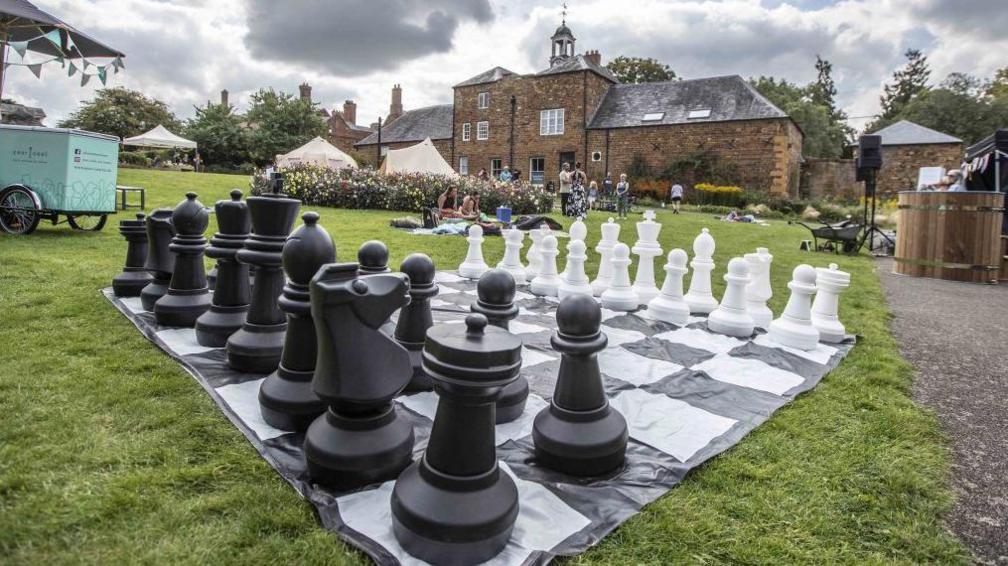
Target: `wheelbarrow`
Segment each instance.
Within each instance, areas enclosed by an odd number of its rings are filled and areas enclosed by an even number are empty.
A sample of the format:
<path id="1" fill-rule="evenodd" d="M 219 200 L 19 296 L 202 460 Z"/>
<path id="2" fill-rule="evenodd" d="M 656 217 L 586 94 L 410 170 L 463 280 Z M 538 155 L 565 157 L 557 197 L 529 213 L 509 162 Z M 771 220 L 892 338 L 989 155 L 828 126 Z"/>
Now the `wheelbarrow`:
<path id="1" fill-rule="evenodd" d="M 800 221 L 791 221 L 787 223 L 801 225 L 811 232 L 813 240 L 813 246 L 816 251 L 832 251 L 836 253 L 842 252 L 849 254 L 857 253 L 859 249 L 859 237 L 863 227 L 860 223 L 848 219 L 834 224 L 823 224 L 819 226 L 811 226 Z M 819 244 L 821 239 L 823 243 Z"/>

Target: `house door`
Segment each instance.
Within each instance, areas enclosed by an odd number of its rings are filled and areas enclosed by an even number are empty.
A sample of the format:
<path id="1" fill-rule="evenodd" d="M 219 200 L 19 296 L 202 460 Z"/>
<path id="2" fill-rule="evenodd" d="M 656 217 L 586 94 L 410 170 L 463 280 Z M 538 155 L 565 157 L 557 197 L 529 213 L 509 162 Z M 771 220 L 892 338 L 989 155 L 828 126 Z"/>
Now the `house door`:
<path id="1" fill-rule="evenodd" d="M 574 169 L 576 157 L 575 156 L 575 152 L 559 152 L 559 163 L 560 161 L 559 169 L 562 170 L 563 164 L 568 163 L 571 171 L 575 170 Z"/>

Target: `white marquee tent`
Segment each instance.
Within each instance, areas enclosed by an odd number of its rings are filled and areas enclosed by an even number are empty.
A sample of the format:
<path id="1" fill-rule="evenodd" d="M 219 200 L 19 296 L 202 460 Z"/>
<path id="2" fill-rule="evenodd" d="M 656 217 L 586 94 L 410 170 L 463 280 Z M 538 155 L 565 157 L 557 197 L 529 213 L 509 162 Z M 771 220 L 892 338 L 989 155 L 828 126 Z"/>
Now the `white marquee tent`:
<path id="1" fill-rule="evenodd" d="M 197 148 L 197 143 L 174 134 L 159 124 L 159 125 L 147 132 L 136 136 L 124 139 L 122 143 L 126 145 L 146 147 L 193 149 Z"/>
<path id="2" fill-rule="evenodd" d="M 385 173 L 408 172 L 440 174 L 454 177 L 458 175 L 441 155 L 433 144 L 429 137 L 422 142 L 406 148 L 388 151 L 382 163 L 380 170 Z"/>
<path id="3" fill-rule="evenodd" d="M 276 155 L 276 165 L 282 168 L 304 163 L 314 164 L 335 169 L 344 168 L 354 168 L 358 166 L 355 160 L 350 156 L 320 137 L 316 137 L 302 146 L 286 154 Z"/>

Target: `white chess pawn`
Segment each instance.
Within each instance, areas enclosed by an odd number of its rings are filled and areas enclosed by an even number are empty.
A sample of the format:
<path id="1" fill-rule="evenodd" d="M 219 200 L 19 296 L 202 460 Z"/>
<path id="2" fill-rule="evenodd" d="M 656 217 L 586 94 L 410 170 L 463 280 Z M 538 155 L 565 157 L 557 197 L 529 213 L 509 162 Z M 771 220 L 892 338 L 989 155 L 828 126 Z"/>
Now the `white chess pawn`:
<path id="1" fill-rule="evenodd" d="M 540 253 L 542 260 L 541 269 L 538 275 L 532 279 L 530 286 L 530 290 L 533 294 L 541 296 L 557 296 L 557 290 L 560 283 L 560 279 L 557 272 L 557 267 L 556 260 L 559 253 L 557 239 L 552 234 L 548 234 L 542 238 L 540 246 Z"/>
<path id="2" fill-rule="evenodd" d="M 610 261 L 614 247 L 618 242 L 621 225 L 616 223 L 611 216 L 607 222 L 601 225 L 601 230 L 602 236 L 595 248 L 595 251 L 600 254 L 599 268 L 596 278 L 591 284 L 593 295 L 599 297 L 610 286 L 612 279 L 612 265 Z"/>
<path id="3" fill-rule="evenodd" d="M 610 260 L 612 267 L 613 276 L 610 286 L 601 294 L 601 303 L 603 307 L 613 310 L 630 312 L 637 309 L 640 303 L 638 295 L 632 288 L 629 275 L 630 255 L 630 248 L 625 243 L 617 243 L 613 250 L 613 254 Z"/>
<path id="4" fill-rule="evenodd" d="M 588 230 L 586 225 L 580 216 L 571 225 L 569 231 L 570 241 L 580 240 L 583 241 L 586 239 Z M 568 268 L 566 264 L 564 269 L 560 274 L 561 279 L 565 279 Z M 569 251 L 569 244 L 568 249 Z"/>
<path id="5" fill-rule="evenodd" d="M 767 329 L 773 318 L 773 314 L 766 303 L 772 296 L 772 290 L 770 276 L 770 270 L 773 258 L 766 248 L 758 247 L 756 253 L 749 253 L 744 256 L 749 269 L 750 281 L 746 288 L 746 296 L 747 308 L 755 323 L 756 328 Z"/>
<path id="6" fill-rule="evenodd" d="M 474 224 L 468 228 L 468 237 L 469 247 L 466 258 L 458 268 L 459 275 L 470 279 L 477 279 L 485 272 L 489 270 L 489 266 L 485 262 L 482 251 L 483 235 L 483 228 L 478 224 Z"/>
<path id="7" fill-rule="evenodd" d="M 527 272 L 520 259 L 520 253 L 523 246 L 524 234 L 521 230 L 513 227 L 503 231 L 503 235 L 505 242 L 505 253 L 502 261 L 498 263 L 496 267 L 504 270 L 510 273 L 514 279 L 517 285 L 523 285 L 527 283 Z"/>
<path id="8" fill-rule="evenodd" d="M 646 305 L 657 296 L 659 291 L 655 284 L 654 265 L 654 259 L 662 255 L 663 251 L 658 242 L 658 238 L 662 225 L 654 221 L 656 211 L 648 209 L 644 213 L 644 221 L 636 223 L 638 238 L 631 251 L 638 256 L 637 270 L 633 288 L 638 295 L 642 305 Z"/>
<path id="9" fill-rule="evenodd" d="M 808 351 L 816 348 L 820 338 L 818 329 L 811 322 L 811 304 L 812 296 L 816 291 L 816 270 L 806 264 L 801 264 L 794 269 L 792 279 L 788 284 L 791 293 L 782 315 L 771 323 L 768 330 L 768 338 L 773 341 L 784 346 Z"/>
<path id="10" fill-rule="evenodd" d="M 830 343 L 841 342 L 847 334 L 844 326 L 838 319 L 839 296 L 850 284 L 850 273 L 839 271 L 837 264 L 829 264 L 829 269 L 816 268 L 817 275 L 816 280 L 817 291 L 811 307 L 811 316 L 812 324 L 820 332 L 820 341 Z"/>
<path id="11" fill-rule="evenodd" d="M 718 303 L 711 292 L 711 273 L 715 267 L 712 257 L 715 249 L 715 242 L 708 229 L 703 228 L 701 233 L 694 240 L 693 245 L 694 257 L 690 264 L 693 270 L 689 288 L 684 298 L 693 314 L 708 314 L 718 307 Z"/>
<path id="12" fill-rule="evenodd" d="M 532 243 L 526 253 L 526 259 L 527 263 L 526 272 L 526 276 L 529 281 L 539 274 L 541 263 L 540 246 L 545 233 L 548 228 L 542 227 L 529 230 L 529 236 Z"/>
<path id="13" fill-rule="evenodd" d="M 743 258 L 737 257 L 729 261 L 724 279 L 727 283 L 726 290 L 718 307 L 708 317 L 707 326 L 710 331 L 736 337 L 747 338 L 752 336 L 755 326 L 752 316 L 748 313 L 746 301 L 746 287 L 750 281 L 747 263 Z"/>
<path id="14" fill-rule="evenodd" d="M 562 300 L 567 296 L 577 294 L 583 294 L 592 295 L 592 290 L 589 281 L 584 269 L 584 264 L 587 258 L 586 251 L 586 246 L 582 239 L 574 239 L 567 245 L 567 268 L 562 276 L 557 292 L 558 298 Z"/>
<path id="15" fill-rule="evenodd" d="M 683 278 L 687 271 L 686 265 L 688 257 L 686 252 L 679 247 L 669 252 L 664 268 L 666 275 L 660 294 L 648 303 L 647 314 L 649 318 L 684 327 L 687 324 L 690 312 L 688 306 L 683 299 Z"/>

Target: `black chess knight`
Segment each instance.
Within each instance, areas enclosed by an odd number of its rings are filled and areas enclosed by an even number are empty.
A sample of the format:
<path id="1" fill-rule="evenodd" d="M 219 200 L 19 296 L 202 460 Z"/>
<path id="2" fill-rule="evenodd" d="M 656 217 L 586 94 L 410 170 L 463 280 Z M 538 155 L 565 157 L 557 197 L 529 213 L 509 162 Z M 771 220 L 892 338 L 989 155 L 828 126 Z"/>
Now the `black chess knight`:
<path id="1" fill-rule="evenodd" d="M 492 325 L 509 331 L 509 322 L 518 315 L 519 309 L 514 303 L 516 292 L 516 284 L 514 278 L 508 271 L 498 268 L 487 270 L 479 279 L 477 285 L 477 301 L 470 306 L 471 312 L 484 314 Z M 525 376 L 519 376 L 516 380 L 504 387 L 496 404 L 496 420 L 497 424 L 513 421 L 523 413 L 529 393 L 529 385 Z"/>
<path id="2" fill-rule="evenodd" d="M 413 370 L 413 375 L 405 391 L 410 392 L 429 390 L 433 387 L 429 377 L 422 369 L 422 352 L 427 330 L 434 324 L 429 300 L 438 294 L 438 286 L 435 282 L 435 265 L 427 254 L 415 253 L 404 259 L 400 266 L 400 271 L 409 277 L 410 286 L 409 291 L 411 302 L 400 310 L 394 333 L 395 339 L 409 351 Z"/>
<path id="3" fill-rule="evenodd" d="M 196 336 L 198 344 L 209 347 L 224 347 L 229 337 L 243 326 L 250 301 L 249 273 L 247 265 L 237 261 L 236 254 L 243 246 L 251 227 L 247 205 L 241 201 L 242 193 L 236 189 L 230 192 L 230 200 L 222 200 L 215 202 L 215 212 L 219 230 L 211 239 L 206 256 L 217 260 L 217 274 L 210 309 L 196 320 Z"/>
<path id="4" fill-rule="evenodd" d="M 168 326 L 193 327 L 197 319 L 210 308 L 210 294 L 207 285 L 203 257 L 208 242 L 203 235 L 209 223 L 209 216 L 207 210 L 197 199 L 197 193 L 188 192 L 185 199 L 172 212 L 172 223 L 176 231 L 169 248 L 175 255 L 175 266 L 167 293 L 155 302 L 154 313 L 158 324 Z"/>
<path id="5" fill-rule="evenodd" d="M 143 288 L 149 284 L 152 279 L 151 275 L 144 267 L 148 252 L 148 239 L 146 229 L 145 214 L 137 213 L 135 220 L 121 220 L 119 226 L 120 234 L 128 241 L 124 270 L 113 278 L 113 293 L 119 297 L 135 297 L 139 296 Z"/>

